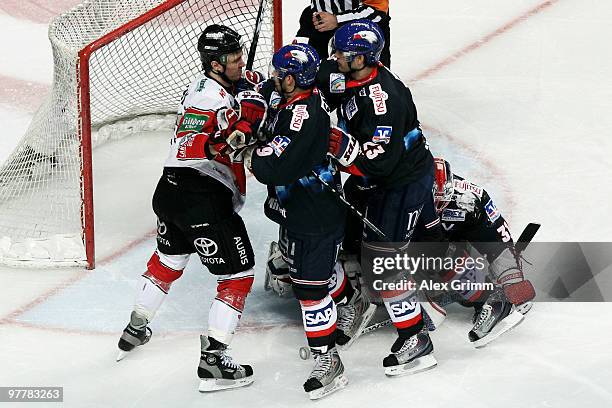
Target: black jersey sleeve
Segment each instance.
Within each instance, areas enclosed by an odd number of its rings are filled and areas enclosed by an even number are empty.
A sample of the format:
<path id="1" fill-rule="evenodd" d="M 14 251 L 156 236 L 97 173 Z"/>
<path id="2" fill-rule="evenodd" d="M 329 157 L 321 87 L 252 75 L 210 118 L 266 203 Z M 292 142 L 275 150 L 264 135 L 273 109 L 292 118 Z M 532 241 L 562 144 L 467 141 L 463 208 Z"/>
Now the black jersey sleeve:
<path id="1" fill-rule="evenodd" d="M 328 135 L 322 134 L 320 127 L 325 118 L 317 117 L 318 109 L 308 109 L 308 105 L 299 103 L 288 108 L 282 109 L 278 114 L 271 141 L 255 149 L 252 158 L 252 171 L 257 180 L 266 185 L 281 186 L 291 184 L 303 177 L 308 175 L 313 168 L 324 160 L 326 151 L 321 147 L 327 145 L 320 140 Z M 329 126 L 329 118 L 326 125 Z"/>

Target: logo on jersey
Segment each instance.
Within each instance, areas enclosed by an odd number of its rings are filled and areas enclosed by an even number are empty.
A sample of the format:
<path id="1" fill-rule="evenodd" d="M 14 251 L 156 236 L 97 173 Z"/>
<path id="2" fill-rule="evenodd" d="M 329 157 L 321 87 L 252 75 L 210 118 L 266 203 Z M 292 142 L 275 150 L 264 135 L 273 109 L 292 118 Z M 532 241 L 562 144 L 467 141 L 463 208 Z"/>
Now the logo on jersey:
<path id="1" fill-rule="evenodd" d="M 483 192 L 482 188 L 479 187 L 475 185 L 464 180 L 455 180 L 454 183 L 454 187 L 459 190 L 462 190 L 466 192 L 471 192 L 473 193 L 480 198 L 482 197 L 482 192 Z"/>
<path id="2" fill-rule="evenodd" d="M 200 255 L 207 257 L 211 256 L 217 253 L 218 249 L 218 246 L 216 242 L 208 238 L 201 237 L 194 240 L 194 244 L 195 248 Z"/>
<path id="3" fill-rule="evenodd" d="M 390 141 L 391 136 L 392 132 L 392 127 L 390 126 L 377 126 L 375 130 L 374 135 L 372 138 L 372 142 L 377 143 L 381 143 L 388 144 Z"/>
<path id="4" fill-rule="evenodd" d="M 485 205 L 485 210 L 489 219 L 492 223 L 496 221 L 500 216 L 501 215 L 492 200 L 489 200 Z"/>
<path id="5" fill-rule="evenodd" d="M 307 337 L 318 337 L 324 335 L 331 334 L 336 326 L 336 313 L 335 313 L 333 300 L 330 299 L 325 305 L 318 304 L 313 307 L 307 307 L 303 309 L 303 320 L 305 325 L 305 329 Z"/>
<path id="6" fill-rule="evenodd" d="M 357 106 L 355 97 L 353 96 L 348 102 L 345 107 L 345 113 L 348 120 L 351 120 L 358 111 L 358 107 Z"/>
<path id="7" fill-rule="evenodd" d="M 194 132 L 201 132 L 206 124 L 210 118 L 209 115 L 198 112 L 193 111 L 192 109 L 188 109 L 184 114 L 180 122 L 176 133 L 178 137 L 183 136 L 183 132 L 189 133 Z"/>
<path id="8" fill-rule="evenodd" d="M 248 262 L 247 254 L 244 243 L 242 240 L 242 237 L 238 236 L 237 237 L 233 237 L 236 248 L 238 252 L 240 259 L 240 263 L 245 266 Z"/>
<path id="9" fill-rule="evenodd" d="M 445 209 L 443 212 L 441 217 L 442 221 L 451 221 L 449 222 L 465 221 L 466 215 L 466 211 L 455 209 Z"/>
<path id="10" fill-rule="evenodd" d="M 407 300 L 403 300 L 398 302 L 393 302 L 388 305 L 395 318 L 409 317 L 410 315 L 415 314 L 417 306 L 417 302 L 413 300 L 409 301 Z"/>
<path id="11" fill-rule="evenodd" d="M 388 95 L 382 88 L 380 84 L 374 84 L 369 86 L 369 92 L 370 90 L 369 96 L 373 102 L 375 115 L 383 115 L 387 113 L 386 99 L 388 99 Z"/>
<path id="12" fill-rule="evenodd" d="M 281 100 L 281 97 L 279 93 L 275 91 L 273 91 L 271 95 L 270 100 L 269 107 L 273 109 L 277 109 L 280 104 Z"/>
<path id="13" fill-rule="evenodd" d="M 340 73 L 331 73 L 330 76 L 330 92 L 333 93 L 342 93 L 345 91 L 346 87 L 346 80 L 344 74 Z"/>
<path id="14" fill-rule="evenodd" d="M 282 154 L 290 143 L 291 139 L 285 136 L 276 136 L 272 141 L 268 143 L 268 146 L 270 146 L 278 157 Z"/>
<path id="15" fill-rule="evenodd" d="M 307 105 L 301 105 L 296 105 L 293 109 L 293 114 L 292 119 L 290 125 L 290 129 L 296 131 L 296 132 L 301 130 L 304 121 L 310 117 L 307 110 Z"/>
<path id="16" fill-rule="evenodd" d="M 158 234 L 163 236 L 164 235 L 167 233 L 167 227 L 165 223 L 158 220 L 157 223 L 157 232 Z"/>

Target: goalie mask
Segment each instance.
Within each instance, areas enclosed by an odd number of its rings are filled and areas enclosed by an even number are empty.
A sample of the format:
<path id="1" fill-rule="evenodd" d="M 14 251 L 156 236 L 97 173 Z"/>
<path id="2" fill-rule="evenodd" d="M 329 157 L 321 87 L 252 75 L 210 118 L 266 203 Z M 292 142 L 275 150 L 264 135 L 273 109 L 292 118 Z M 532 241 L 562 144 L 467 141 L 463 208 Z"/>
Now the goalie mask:
<path id="1" fill-rule="evenodd" d="M 435 177 L 433 190 L 434 196 L 434 202 L 437 212 L 439 213 L 445 209 L 452 199 L 454 191 L 453 174 L 449 162 L 441 158 L 434 158 L 434 173 Z"/>

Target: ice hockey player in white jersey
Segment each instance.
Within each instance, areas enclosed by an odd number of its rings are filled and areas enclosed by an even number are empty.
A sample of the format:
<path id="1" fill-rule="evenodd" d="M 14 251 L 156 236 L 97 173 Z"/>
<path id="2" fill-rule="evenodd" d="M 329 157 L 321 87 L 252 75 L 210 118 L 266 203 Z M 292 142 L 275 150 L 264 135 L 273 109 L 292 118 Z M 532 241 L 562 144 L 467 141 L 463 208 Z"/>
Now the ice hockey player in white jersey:
<path id="1" fill-rule="evenodd" d="M 458 292 L 462 304 L 475 307 L 474 325 L 468 336 L 474 347 L 482 347 L 521 322 L 531 307 L 535 291 L 530 281 L 525 278 L 525 269 L 530 265 L 524 262 L 515 248 L 508 224 L 485 189 L 453 173 L 449 162 L 441 158 L 434 158 L 435 172 L 434 199 L 446 239 L 456 246 L 455 256 L 464 250 L 462 243 L 466 242 L 480 254 L 485 256 L 489 264 L 488 270 L 480 271 L 476 269 L 459 273 L 454 270 L 448 270 L 441 280 L 448 282 L 455 280 L 479 283 L 490 281 L 495 284 L 496 289 L 492 291 L 474 289 Z"/>
<path id="2" fill-rule="evenodd" d="M 158 218 L 157 248 L 148 262 L 130 320 L 119 341 L 120 359 L 128 352 L 148 341 L 152 332 L 147 326 L 164 300 L 172 285 L 183 273 L 191 254 L 197 253 L 203 265 L 217 277 L 217 294 L 210 309 L 207 334 L 201 335 L 201 357 L 197 374 L 201 378 L 200 391 L 211 391 L 248 385 L 254 380 L 251 366 L 236 364 L 227 352 L 241 315 L 253 282 L 254 255 L 244 223 L 238 213 L 244 201 L 245 187 L 245 173 L 242 161 L 232 157 L 232 152 L 248 144 L 253 132 L 264 118 L 266 107 L 264 101 L 246 92 L 234 97 L 235 86 L 243 77 L 243 46 L 239 34 L 226 26 L 210 25 L 201 34 L 198 43 L 203 69 L 183 94 L 168 158 L 153 197 L 153 208 Z"/>

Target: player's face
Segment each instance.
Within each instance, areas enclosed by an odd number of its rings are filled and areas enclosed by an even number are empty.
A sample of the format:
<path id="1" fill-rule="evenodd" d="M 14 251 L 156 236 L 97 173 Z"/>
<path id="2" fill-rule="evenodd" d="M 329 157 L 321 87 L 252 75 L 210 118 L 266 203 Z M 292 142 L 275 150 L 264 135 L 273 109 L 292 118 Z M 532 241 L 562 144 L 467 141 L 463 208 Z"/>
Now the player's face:
<path id="1" fill-rule="evenodd" d="M 231 82 L 237 82 L 242 76 L 243 69 L 245 65 L 243 58 L 243 54 L 242 50 L 232 54 L 227 55 L 227 61 L 225 67 L 225 74 Z"/>
<path id="2" fill-rule="evenodd" d="M 343 73 L 347 73 L 350 72 L 350 64 L 345 55 L 343 51 L 336 50 L 334 53 L 338 66 L 339 71 Z"/>

